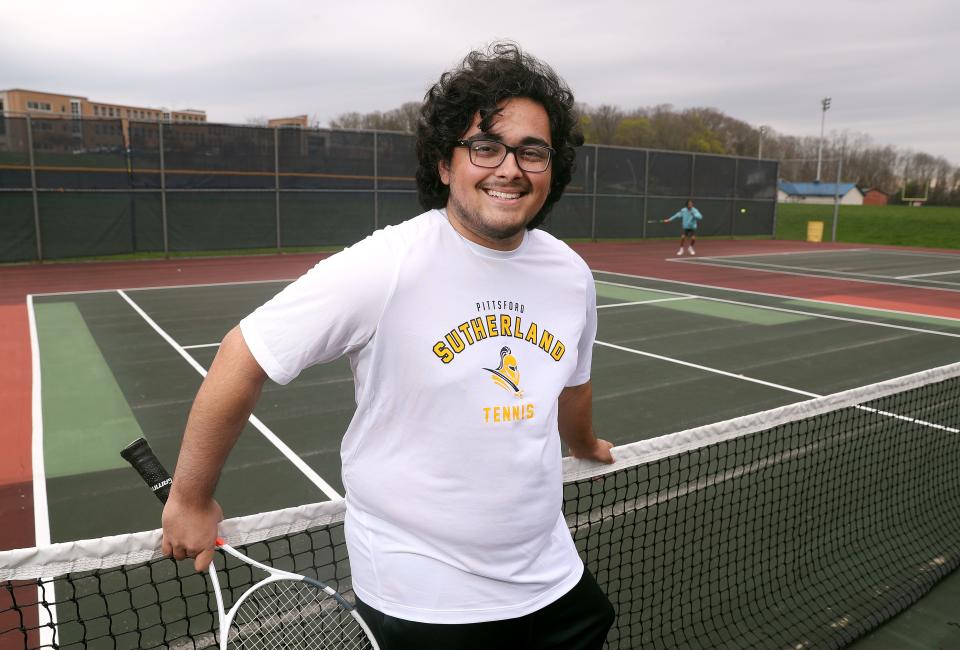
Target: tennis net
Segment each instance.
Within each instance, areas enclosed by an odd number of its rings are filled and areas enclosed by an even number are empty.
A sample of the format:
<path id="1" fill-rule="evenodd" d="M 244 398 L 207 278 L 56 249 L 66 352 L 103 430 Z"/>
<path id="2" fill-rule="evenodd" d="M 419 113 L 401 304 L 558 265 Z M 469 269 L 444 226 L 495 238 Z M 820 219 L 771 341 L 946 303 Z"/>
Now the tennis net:
<path id="1" fill-rule="evenodd" d="M 960 562 L 960 363 L 845 392 L 616 448 L 617 463 L 608 467 L 566 458 L 564 509 L 572 535 L 586 563 L 615 606 L 618 616 L 608 638 L 608 648 L 834 648 L 846 645 L 916 601 Z M 27 648 L 215 648 L 215 607 L 203 576 L 194 573 L 190 562 L 177 562 L 158 555 L 159 531 L 0 553 L 0 650 Z M 344 540 L 342 503 L 322 503 L 223 522 L 223 533 L 251 557 L 317 577 L 350 596 L 350 576 Z M 225 570 L 225 595 L 228 601 L 250 584 L 251 574 L 243 564 Z"/>

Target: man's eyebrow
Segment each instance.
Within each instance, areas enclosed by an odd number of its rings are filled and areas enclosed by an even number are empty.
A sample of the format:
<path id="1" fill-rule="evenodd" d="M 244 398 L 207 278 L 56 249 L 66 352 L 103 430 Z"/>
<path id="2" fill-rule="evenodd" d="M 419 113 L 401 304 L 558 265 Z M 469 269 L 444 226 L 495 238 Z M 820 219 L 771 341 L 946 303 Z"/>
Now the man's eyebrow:
<path id="1" fill-rule="evenodd" d="M 520 145 L 539 145 L 543 146 L 548 147 L 550 146 L 548 142 L 540 138 L 533 136 L 527 136 L 521 141 Z"/>
<path id="2" fill-rule="evenodd" d="M 483 131 L 467 139 L 472 142 L 478 140 L 490 140 L 503 143 L 503 137 L 495 131 L 492 130 L 488 131 Z M 547 141 L 535 136 L 525 136 L 520 142 L 518 146 L 529 145 L 536 145 L 550 147 L 550 145 Z"/>

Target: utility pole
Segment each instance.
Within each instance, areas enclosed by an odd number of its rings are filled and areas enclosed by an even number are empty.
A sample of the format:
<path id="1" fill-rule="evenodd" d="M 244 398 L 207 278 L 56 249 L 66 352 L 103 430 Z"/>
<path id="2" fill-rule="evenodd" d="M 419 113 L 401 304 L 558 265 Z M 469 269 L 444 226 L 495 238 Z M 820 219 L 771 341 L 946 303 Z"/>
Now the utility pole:
<path id="1" fill-rule="evenodd" d="M 826 111 L 830 109 L 831 97 L 826 97 L 821 100 L 822 109 L 821 126 L 820 142 L 819 140 L 816 180 L 816 182 L 820 182 L 821 178 L 821 167 L 823 144 L 823 140 L 825 117 Z"/>
<path id="2" fill-rule="evenodd" d="M 762 158 L 762 154 L 763 138 L 767 130 L 768 126 L 761 125 L 759 128 L 758 147 L 758 151 L 757 158 L 760 159 Z"/>

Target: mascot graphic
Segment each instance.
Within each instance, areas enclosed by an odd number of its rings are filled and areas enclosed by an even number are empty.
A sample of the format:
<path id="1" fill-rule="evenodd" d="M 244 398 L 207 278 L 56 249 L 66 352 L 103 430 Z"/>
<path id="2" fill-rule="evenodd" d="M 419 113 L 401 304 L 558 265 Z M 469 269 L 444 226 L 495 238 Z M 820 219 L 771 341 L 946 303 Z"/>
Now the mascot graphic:
<path id="1" fill-rule="evenodd" d="M 523 392 L 520 387 L 520 376 L 517 359 L 512 353 L 511 348 L 504 346 L 500 352 L 500 363 L 498 369 L 482 368 L 486 371 L 492 373 L 491 378 L 495 384 L 519 398 L 523 396 Z"/>

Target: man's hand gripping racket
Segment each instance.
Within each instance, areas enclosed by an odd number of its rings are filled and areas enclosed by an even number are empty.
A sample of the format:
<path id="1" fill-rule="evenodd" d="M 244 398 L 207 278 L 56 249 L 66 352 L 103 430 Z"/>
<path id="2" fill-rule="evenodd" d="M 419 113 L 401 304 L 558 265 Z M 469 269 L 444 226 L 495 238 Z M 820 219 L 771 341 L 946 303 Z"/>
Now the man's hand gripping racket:
<path id="1" fill-rule="evenodd" d="M 222 593 L 214 563 L 210 563 L 208 570 L 218 609 L 221 650 L 231 647 L 242 650 L 287 648 L 314 649 L 379 650 L 374 637 L 354 606 L 328 585 L 308 577 L 273 568 L 249 558 L 218 537 L 216 546 L 222 551 L 266 573 L 265 577 L 244 592 L 235 602 L 229 611 L 225 611 Z M 165 504 L 173 481 L 144 438 L 139 438 L 120 453 L 137 471 L 158 498 Z"/>

